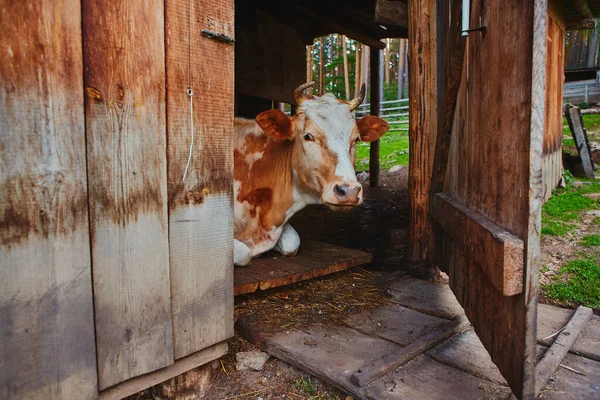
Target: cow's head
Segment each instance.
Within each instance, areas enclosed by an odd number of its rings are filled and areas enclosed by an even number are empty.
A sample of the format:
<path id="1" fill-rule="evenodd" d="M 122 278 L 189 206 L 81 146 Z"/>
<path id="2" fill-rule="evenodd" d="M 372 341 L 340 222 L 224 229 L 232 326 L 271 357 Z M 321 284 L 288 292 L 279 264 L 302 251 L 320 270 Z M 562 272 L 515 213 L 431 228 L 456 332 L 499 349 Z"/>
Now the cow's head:
<path id="1" fill-rule="evenodd" d="M 357 180 L 354 168 L 357 141 L 371 142 L 378 139 L 389 129 L 389 125 L 383 119 L 373 116 L 366 116 L 356 121 L 352 112 L 361 104 L 364 97 L 364 84 L 358 97 L 348 102 L 339 100 L 333 94 L 326 94 L 320 97 L 303 95 L 304 90 L 312 86 L 314 81 L 297 87 L 294 95 L 297 107 L 297 113 L 290 118 L 279 110 L 269 110 L 258 115 L 256 121 L 266 134 L 274 138 L 293 142 L 292 166 L 295 186 L 305 193 L 334 208 L 340 208 L 362 204 L 363 196 L 361 184 Z"/>

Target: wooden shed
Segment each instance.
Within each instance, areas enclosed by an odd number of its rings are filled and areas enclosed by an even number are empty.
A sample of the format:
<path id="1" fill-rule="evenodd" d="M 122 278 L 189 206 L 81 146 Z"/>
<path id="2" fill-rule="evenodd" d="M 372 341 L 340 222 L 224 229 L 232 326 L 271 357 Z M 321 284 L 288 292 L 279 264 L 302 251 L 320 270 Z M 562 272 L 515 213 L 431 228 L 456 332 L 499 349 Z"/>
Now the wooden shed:
<path id="1" fill-rule="evenodd" d="M 337 31 L 368 44 L 375 51 L 384 47 L 381 37 L 404 37 L 410 32 L 410 109 L 411 260 L 416 270 L 427 270 L 436 264 L 449 273 L 452 287 L 479 336 L 518 398 L 533 399 L 540 211 L 544 191 L 543 156 L 547 108 L 557 100 L 548 100 L 551 73 L 549 44 L 552 20 L 546 0 L 472 0 L 470 36 L 461 36 L 460 0 L 376 0 L 279 2 L 273 0 L 237 1 L 88 0 L 40 1 L 3 3 L 0 14 L 0 299 L 0 397 L 7 399 L 69 399 L 120 398 L 217 358 L 227 351 L 226 340 L 233 335 L 233 111 L 248 116 L 272 100 L 290 101 L 291 90 L 305 78 L 304 46 L 320 35 Z M 597 1 L 565 0 L 561 4 L 598 15 Z"/>

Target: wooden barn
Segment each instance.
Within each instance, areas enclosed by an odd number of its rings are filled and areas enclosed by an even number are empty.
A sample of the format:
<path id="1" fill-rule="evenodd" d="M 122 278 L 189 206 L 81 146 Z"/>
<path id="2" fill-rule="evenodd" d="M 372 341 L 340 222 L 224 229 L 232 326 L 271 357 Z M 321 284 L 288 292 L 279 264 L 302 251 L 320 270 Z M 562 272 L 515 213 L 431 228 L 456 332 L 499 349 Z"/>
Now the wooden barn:
<path id="1" fill-rule="evenodd" d="M 540 219 L 541 201 L 560 176 L 560 115 L 565 25 L 600 14 L 599 0 L 472 0 L 466 35 L 460 16 L 462 0 L 342 0 L 296 2 L 213 0 L 86 0 L 38 1 L 27 2 L 3 1 L 0 16 L 0 399 L 119 399 L 218 358 L 227 351 L 227 339 L 233 335 L 233 115 L 252 116 L 277 102 L 293 102 L 292 90 L 305 81 L 305 46 L 321 35 L 338 32 L 369 45 L 376 56 L 383 47 L 382 37 L 410 37 L 410 261 L 415 270 L 429 272 L 435 265 L 448 272 L 452 287 L 480 338 L 517 397 L 532 400 L 535 386 L 534 371 Z M 372 85 L 371 103 L 377 104 L 377 84 Z M 374 56 L 371 68 L 377 72 L 379 57 Z"/>

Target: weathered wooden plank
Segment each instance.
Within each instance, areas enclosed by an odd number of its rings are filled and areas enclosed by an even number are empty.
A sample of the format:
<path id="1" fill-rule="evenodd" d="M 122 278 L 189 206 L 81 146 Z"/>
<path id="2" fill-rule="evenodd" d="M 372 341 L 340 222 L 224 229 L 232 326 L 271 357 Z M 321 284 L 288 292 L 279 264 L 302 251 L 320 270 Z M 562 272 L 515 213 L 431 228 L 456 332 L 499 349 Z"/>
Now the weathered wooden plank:
<path id="1" fill-rule="evenodd" d="M 550 346 L 558 336 L 557 332 L 563 328 L 569 321 L 574 311 L 569 309 L 565 309 L 548 305 L 540 304 L 538 309 L 537 338 L 538 343 L 546 346 Z M 583 329 L 579 336 L 569 350 L 572 353 L 580 355 L 584 357 L 600 361 L 600 316 L 592 315 Z"/>
<path id="2" fill-rule="evenodd" d="M 432 217 L 456 242 L 462 244 L 490 281 L 503 296 L 511 296 L 522 293 L 523 289 L 524 247 L 523 241 L 505 230 L 486 217 L 476 213 L 441 192 L 432 197 L 431 207 Z"/>
<path id="3" fill-rule="evenodd" d="M 0 15 L 0 161 L 0 399 L 93 399 L 97 392 L 97 384 L 89 238 L 82 80 L 81 13 L 80 1 L 67 0 L 63 2 L 3 2 Z"/>
<path id="4" fill-rule="evenodd" d="M 210 0 L 202 3 L 166 0 L 167 107 L 169 228 L 171 275 L 171 287 L 175 358 L 178 359 L 233 336 L 233 147 L 234 49 L 232 44 L 212 39 L 200 34 L 202 30 L 234 38 L 234 2 Z M 193 92 L 193 117 L 195 133 L 189 167 L 184 182 L 184 176 L 192 143 L 189 87 Z"/>
<path id="5" fill-rule="evenodd" d="M 576 147 L 578 151 L 586 177 L 593 179 L 595 177 L 594 172 L 594 166 L 593 159 L 588 146 L 587 133 L 584 128 L 580 110 L 578 107 L 567 106 L 566 115 L 569 126 L 575 142 Z"/>
<path id="6" fill-rule="evenodd" d="M 524 242 L 523 292 L 513 296 L 504 296 L 482 270 L 473 253 L 464 248 L 464 244 L 444 232 L 441 246 L 445 257 L 436 257 L 449 272 L 451 286 L 482 342 L 518 398 L 534 398 L 535 322 L 537 299 L 537 264 L 539 257 L 539 240 L 542 187 L 541 163 L 544 120 L 547 9 L 546 1 L 520 2 L 516 0 L 502 1 L 498 0 L 486 1 L 474 0 L 471 9 L 471 27 L 487 26 L 486 33 L 474 32 L 468 36 L 464 72 L 468 85 L 463 85 L 459 91 L 457 110 L 452 138 L 448 186 L 443 190 L 455 200 L 476 213 L 486 217 Z M 506 65 L 511 65 L 509 74 Z"/>
<path id="7" fill-rule="evenodd" d="M 253 260 L 249 266 L 235 269 L 235 294 L 249 293 L 259 289 L 264 290 L 271 288 L 287 285 L 316 277 L 323 276 L 342 271 L 371 261 L 372 254 L 325 243 L 307 240 L 303 242 L 297 255 L 293 257 L 286 257 L 273 253 L 267 254 Z"/>
<path id="8" fill-rule="evenodd" d="M 133 377 L 173 364 L 173 350 L 170 296 L 166 180 L 164 8 L 163 0 L 149 0 L 145 3 L 102 0 L 98 1 L 84 0 L 83 13 L 87 151 L 94 290 L 99 386 L 101 390 Z"/>
<path id="9" fill-rule="evenodd" d="M 468 328 L 470 324 L 466 317 L 461 316 L 445 325 L 441 328 L 430 333 L 424 336 L 395 352 L 387 354 L 380 359 L 367 363 L 354 372 L 350 378 L 352 383 L 361 387 L 366 385 L 381 377 L 387 373 L 392 371 L 447 339 L 453 335 L 462 331 Z"/>
<path id="10" fill-rule="evenodd" d="M 362 333 L 372 336 L 377 337 L 405 346 L 417 340 L 423 336 L 439 328 L 449 322 L 443 319 L 427 315 L 393 303 L 387 303 L 380 307 L 359 314 L 355 314 L 345 319 L 344 323 L 348 326 Z"/>
<path id="11" fill-rule="evenodd" d="M 493 363 L 488 353 L 477 336 L 472 329 L 470 329 L 452 338 L 446 342 L 429 351 L 428 355 L 437 361 L 485 379 L 499 384 L 506 385 L 506 381 Z"/>
<path id="12" fill-rule="evenodd" d="M 594 310 L 583 306 L 580 306 L 573 315 L 561 333 L 557 337 L 550 348 L 545 353 L 543 359 L 539 361 L 536 367 L 536 383 L 535 388 L 536 396 L 540 393 L 556 370 L 583 329 Z"/>
<path id="13" fill-rule="evenodd" d="M 184 373 L 199 366 L 204 365 L 218 358 L 227 353 L 227 342 L 222 342 L 177 360 L 174 364 L 142 376 L 136 377 L 101 392 L 98 398 L 100 400 L 119 400 Z"/>
<path id="14" fill-rule="evenodd" d="M 447 319 L 452 319 L 465 313 L 448 285 L 439 283 L 434 283 L 418 279 L 410 278 L 401 278 L 387 287 L 392 297 L 390 301 L 412 309 L 417 311 Z"/>
<path id="15" fill-rule="evenodd" d="M 408 399 L 433 400 L 496 399 L 511 399 L 510 391 L 508 387 L 489 382 L 467 373 L 435 361 L 425 355 L 421 355 L 411 362 L 401 367 L 369 385 L 361 389 L 362 399 L 400 400 Z"/>
<path id="16" fill-rule="evenodd" d="M 600 370 L 600 362 L 571 354 L 567 354 L 561 364 L 580 372 L 581 373 L 577 373 L 563 367 L 559 367 L 553 375 L 555 379 L 544 388 L 539 397 L 540 400 L 593 400 L 598 398 Z"/>
<path id="17" fill-rule="evenodd" d="M 408 7 L 407 2 L 403 2 L 391 0 L 377 0 L 375 7 L 375 22 L 386 26 L 397 27 L 408 27 Z"/>

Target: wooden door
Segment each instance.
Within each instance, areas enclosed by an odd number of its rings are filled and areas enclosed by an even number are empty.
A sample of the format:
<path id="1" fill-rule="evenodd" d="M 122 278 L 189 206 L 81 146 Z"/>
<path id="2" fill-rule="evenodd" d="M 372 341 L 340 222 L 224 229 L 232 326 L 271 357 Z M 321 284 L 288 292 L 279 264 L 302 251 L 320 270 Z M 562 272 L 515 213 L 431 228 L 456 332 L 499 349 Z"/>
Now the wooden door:
<path id="1" fill-rule="evenodd" d="M 534 399 L 535 343 L 537 302 L 540 214 L 542 191 L 541 155 L 544 122 L 546 35 L 546 0 L 527 2 L 516 0 L 473 0 L 470 27 L 486 26 L 486 31 L 471 32 L 467 39 L 460 39 L 460 1 L 440 2 L 438 18 L 440 53 L 440 120 L 432 178 L 431 212 L 434 222 L 436 264 L 449 273 L 451 286 L 482 342 L 518 398 Z"/>

